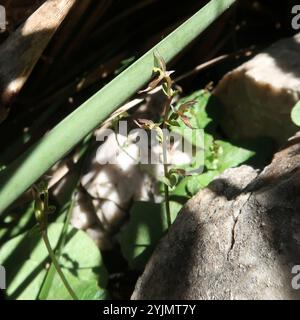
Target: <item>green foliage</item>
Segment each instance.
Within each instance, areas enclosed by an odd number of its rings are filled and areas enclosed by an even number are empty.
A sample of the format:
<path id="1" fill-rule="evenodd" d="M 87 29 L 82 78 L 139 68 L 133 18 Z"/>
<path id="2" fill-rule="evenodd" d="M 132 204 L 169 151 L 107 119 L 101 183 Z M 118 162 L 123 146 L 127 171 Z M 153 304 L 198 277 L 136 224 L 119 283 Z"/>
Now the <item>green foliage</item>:
<path id="1" fill-rule="evenodd" d="M 294 123 L 298 126 L 300 126 L 300 101 L 298 101 L 298 102 L 293 108 L 291 114 L 291 118 Z"/>
<path id="2" fill-rule="evenodd" d="M 195 175 L 187 177 L 186 177 L 180 181 L 176 188 L 172 193 L 172 195 L 176 196 L 180 196 L 188 198 L 194 195 L 201 189 L 205 188 L 219 173 L 218 171 L 213 171 L 211 170 L 199 175 Z"/>
<path id="3" fill-rule="evenodd" d="M 0 248 L 2 244 L 22 233 L 34 226 L 35 222 L 34 215 L 34 208 L 33 201 L 27 205 L 12 209 L 3 220 L 3 224 L 1 225 L 0 232 Z"/>
<path id="4" fill-rule="evenodd" d="M 204 166 L 202 174 L 184 177 L 172 192 L 172 195 L 187 197 L 193 196 L 201 189 L 207 186 L 212 180 L 216 176 L 228 168 L 235 167 L 247 161 L 255 156 L 255 151 L 251 149 L 242 147 L 213 137 L 218 136 L 218 131 L 219 121 L 222 115 L 220 105 L 214 96 L 209 92 L 205 90 L 200 90 L 180 100 L 177 105 L 185 104 L 188 101 L 194 101 L 186 113 L 193 128 L 204 130 Z M 179 118 L 177 126 L 171 126 L 172 130 L 180 134 L 182 132 L 187 133 L 190 129 L 186 128 L 185 123 Z M 185 138 L 189 139 L 190 135 L 188 133 Z M 192 169 L 193 165 L 184 169 Z M 196 141 L 189 141 L 194 145 Z"/>
<path id="5" fill-rule="evenodd" d="M 35 227 L 32 231 L 25 233 L 14 238 L 3 245 L 0 250 L 0 264 L 4 265 L 9 271 L 7 282 L 8 286 L 6 293 L 9 299 L 36 299 L 38 296 L 46 275 L 46 266 L 50 262 L 48 254 L 39 232 Z M 81 232 L 69 226 L 67 234 L 67 241 L 62 251 L 61 257 L 59 262 L 66 277 L 79 297 L 91 298 L 104 297 L 105 293 L 104 289 L 107 283 L 107 271 L 103 265 L 101 255 L 98 249 L 92 240 L 82 231 Z M 47 299 L 63 299 L 70 298 L 58 275 L 55 273 Z M 51 245 L 54 249 L 57 246 L 63 226 L 61 223 L 54 223 L 49 226 L 48 233 Z M 100 287 L 96 284 L 98 280 Z"/>
<path id="6" fill-rule="evenodd" d="M 178 102 L 178 105 L 184 104 L 190 101 L 194 102 L 188 110 L 187 109 L 186 115 L 190 118 L 190 122 L 193 128 L 198 129 L 203 129 L 207 128 L 210 124 L 214 124 L 214 129 L 217 123 L 216 121 L 218 117 L 217 115 L 220 110 L 219 106 L 216 102 L 214 98 L 209 91 L 205 90 L 196 91 L 190 95 L 183 98 Z M 181 119 L 178 124 L 182 127 L 185 126 Z"/>
<path id="7" fill-rule="evenodd" d="M 159 55 L 168 62 L 194 39 L 236 0 L 213 0 L 200 11 L 132 65 L 133 59 L 124 60 L 120 69 L 116 70 L 117 77 L 66 118 L 14 163 L 0 173 L 0 214 L 22 193 L 54 164 L 63 157 L 107 118 L 113 111 L 130 97 L 150 79 L 152 67 L 159 77 L 150 83 L 148 90 L 162 83 L 164 91 L 171 98 L 175 92 L 168 81 L 171 73 L 166 71 L 166 67 Z M 218 102 L 207 90 L 200 90 L 180 100 L 175 107 L 159 125 L 166 123 L 171 130 L 182 134 L 183 130 L 204 129 L 204 165 L 202 174 L 189 176 L 184 174 L 195 167 L 196 160 L 192 165 L 169 169 L 161 180 L 172 190 L 167 198 L 170 203 L 171 222 L 174 221 L 184 202 L 210 183 L 214 178 L 225 170 L 253 160 L 256 156 L 258 141 L 254 141 L 255 148 L 251 144 L 223 140 L 222 133 L 219 129 L 219 120 L 222 115 Z M 8 279 L 7 297 L 11 299 L 71 299 L 70 295 L 54 268 L 37 228 L 24 233 L 34 212 L 31 204 L 15 227 L 0 230 L 0 241 L 5 242 L 0 251 L 0 262 L 9 270 Z M 108 279 L 107 272 L 103 264 L 101 255 L 94 243 L 84 232 L 68 227 L 64 234 L 64 224 L 55 222 L 49 225 L 48 232 L 52 249 L 59 249 L 61 234 L 65 236 L 65 243 L 57 256 L 62 270 L 79 299 L 104 300 L 108 295 L 105 289 Z M 168 218 L 165 203 L 136 202 L 132 206 L 128 223 L 119 233 L 118 238 L 122 252 L 132 269 L 143 269 L 155 247 L 168 229 Z M 299 102 L 292 111 L 292 120 L 300 126 L 300 107 Z M 154 125 L 158 131 L 162 129 L 150 120 L 140 119 L 140 125 L 151 129 Z M 195 135 L 190 143 L 195 144 Z M 50 209 L 47 203 L 46 212 Z M 66 215 L 61 214 L 60 219 Z"/>
<path id="8" fill-rule="evenodd" d="M 185 113 L 189 119 L 190 124 L 196 129 L 204 129 L 204 166 L 202 174 L 191 175 L 185 176 L 180 174 L 180 170 L 170 168 L 168 175 L 159 179 L 162 183 L 167 184 L 170 188 L 171 212 L 173 221 L 183 204 L 201 189 L 206 187 L 213 179 L 227 169 L 255 160 L 259 154 L 259 164 L 271 154 L 270 141 L 259 139 L 243 142 L 235 143 L 222 140 L 219 134 L 219 122 L 222 116 L 221 111 L 221 106 L 212 94 L 205 90 L 200 90 L 180 100 L 175 108 L 178 108 L 190 101 L 193 101 Z M 129 263 L 129 266 L 134 269 L 143 269 L 155 247 L 167 229 L 167 224 L 164 203 L 158 204 L 143 202 L 138 202 L 133 205 L 127 226 L 123 229 L 118 238 L 121 245 L 122 253 Z M 183 135 L 191 130 L 181 118 L 177 118 L 175 123 L 170 123 L 171 130 Z M 181 169 L 189 171 L 193 166 L 193 162 L 192 165 L 184 166 Z M 161 185 L 161 191 L 163 194 L 164 190 Z M 191 137 L 187 134 L 186 138 Z M 193 143 L 196 141 L 189 141 Z"/>
<path id="9" fill-rule="evenodd" d="M 168 228 L 166 209 L 164 203 L 159 204 L 147 202 L 135 202 L 131 209 L 129 222 L 122 230 L 118 237 L 121 247 L 122 253 L 129 263 L 129 266 L 133 269 L 142 269 L 149 258 L 154 248 L 165 232 Z M 179 202 L 170 201 L 171 221 L 173 222 L 175 219 L 182 206 Z"/>
<path id="10" fill-rule="evenodd" d="M 71 273 L 67 273 L 66 277 L 68 281 L 76 293 L 79 300 L 104 300 L 108 298 L 108 294 L 107 291 L 99 287 L 97 280 L 83 280 L 79 279 Z M 54 279 L 52 288 L 49 293 L 47 297 L 48 300 L 70 300 L 71 298 L 65 287 L 60 279 L 59 279 L 57 273 Z"/>
<path id="11" fill-rule="evenodd" d="M 217 140 L 215 140 L 211 146 L 211 149 L 206 159 L 206 165 L 207 169 L 212 170 L 216 170 L 221 173 L 228 168 L 235 167 L 245 162 L 256 154 L 254 151 L 248 150 L 234 145 L 228 142 Z"/>
<path id="12" fill-rule="evenodd" d="M 134 94 L 150 79 L 153 66 L 153 52 L 158 51 L 167 63 L 180 52 L 200 34 L 227 9 L 236 1 L 234 0 L 211 0 L 210 2 L 158 44 L 93 96 L 66 118 L 62 121 L 38 142 L 28 150 L 10 166 L 0 173 L 0 214 L 29 187 L 36 181 L 50 168 L 78 144 L 85 137 L 100 124 L 118 107 Z"/>

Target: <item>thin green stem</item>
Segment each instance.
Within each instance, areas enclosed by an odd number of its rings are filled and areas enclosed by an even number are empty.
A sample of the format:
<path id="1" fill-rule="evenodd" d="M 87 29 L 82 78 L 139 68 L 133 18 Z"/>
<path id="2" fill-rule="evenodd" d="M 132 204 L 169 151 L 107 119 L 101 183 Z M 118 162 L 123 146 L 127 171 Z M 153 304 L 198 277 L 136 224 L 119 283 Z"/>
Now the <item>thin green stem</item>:
<path id="1" fill-rule="evenodd" d="M 168 228 L 170 227 L 172 222 L 171 219 L 170 205 L 169 196 L 169 189 L 168 185 L 164 184 L 165 203 L 166 211 L 167 220 Z M 166 175 L 166 170 L 165 173 Z"/>
<path id="2" fill-rule="evenodd" d="M 165 204 L 167 220 L 168 228 L 170 227 L 172 222 L 171 219 L 170 205 L 169 192 L 169 187 L 166 183 L 164 185 Z M 163 125 L 163 129 L 167 129 L 167 121 L 172 101 L 172 97 L 167 97 L 167 100 L 164 109 Z M 167 150 L 165 138 L 163 133 L 163 158 L 164 166 L 163 164 L 164 170 L 164 174 L 165 178 L 167 177 L 168 173 L 168 165 Z"/>
<path id="3" fill-rule="evenodd" d="M 74 186 L 74 190 L 72 191 L 71 200 L 69 206 L 67 210 L 65 219 L 64 223 L 59 239 L 56 250 L 54 251 L 52 250 L 55 256 L 57 261 L 59 261 L 62 251 L 65 245 L 67 239 L 68 229 L 70 222 L 73 210 L 75 203 L 76 193 L 78 189 L 80 183 L 79 179 L 82 171 L 82 167 L 90 145 L 91 136 L 87 136 L 84 141 L 81 149 L 79 153 L 79 157 L 78 162 L 73 169 L 76 172 L 77 176 L 76 182 Z M 55 275 L 57 268 L 56 266 L 60 264 L 57 262 L 55 267 L 53 260 L 50 266 L 45 277 L 38 296 L 42 300 L 47 299 L 49 292 L 51 288 L 53 279 Z M 46 222 L 43 223 L 43 227 L 40 226 L 41 230 L 46 230 L 44 231 L 47 237 L 47 215 L 45 215 L 44 218 Z M 48 203 L 48 192 L 46 192 L 46 200 Z M 50 250 L 51 248 L 50 244 L 49 246 Z M 50 251 L 49 253 L 51 258 Z M 41 223 L 41 221 L 38 222 Z"/>
<path id="4" fill-rule="evenodd" d="M 68 227 L 69 226 L 71 217 L 75 202 L 75 194 L 76 190 L 72 194 L 72 198 L 69 207 L 67 211 L 65 220 L 64 224 L 58 243 L 57 248 L 54 252 L 55 256 L 59 263 L 59 261 L 63 248 L 65 244 L 67 235 Z M 52 283 L 56 270 L 54 265 L 52 262 L 51 264 L 44 279 L 42 286 L 41 285 L 39 296 L 38 294 L 39 299 L 43 300 L 47 299 Z"/>
<path id="5" fill-rule="evenodd" d="M 76 188 L 72 194 L 71 202 L 69 208 L 68 208 L 64 224 L 62 231 L 61 236 L 58 247 L 57 253 L 58 257 L 60 256 L 65 245 L 68 232 L 68 228 L 70 224 L 70 222 L 75 204 L 76 200 L 75 199 L 77 190 Z"/>
<path id="6" fill-rule="evenodd" d="M 42 230 L 42 237 L 48 252 L 54 266 L 64 285 L 67 290 L 72 298 L 75 300 L 79 300 L 75 293 L 69 284 L 66 278 L 61 269 L 54 253 L 51 247 L 47 232 L 45 229 L 43 232 Z"/>

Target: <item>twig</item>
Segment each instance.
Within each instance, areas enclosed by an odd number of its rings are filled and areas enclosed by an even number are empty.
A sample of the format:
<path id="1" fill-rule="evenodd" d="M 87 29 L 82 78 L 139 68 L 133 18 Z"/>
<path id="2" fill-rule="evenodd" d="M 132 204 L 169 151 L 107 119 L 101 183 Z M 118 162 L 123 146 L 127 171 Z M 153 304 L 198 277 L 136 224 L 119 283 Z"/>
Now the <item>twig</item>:
<path id="1" fill-rule="evenodd" d="M 248 57 L 252 55 L 253 55 L 253 51 L 250 49 L 245 49 L 234 53 L 222 55 L 211 60 L 205 62 L 197 66 L 193 69 L 185 73 L 178 77 L 173 81 L 177 82 L 180 81 L 188 77 L 196 74 L 213 66 L 219 63 L 229 59 L 236 58 L 240 58 L 240 56 L 243 56 Z"/>

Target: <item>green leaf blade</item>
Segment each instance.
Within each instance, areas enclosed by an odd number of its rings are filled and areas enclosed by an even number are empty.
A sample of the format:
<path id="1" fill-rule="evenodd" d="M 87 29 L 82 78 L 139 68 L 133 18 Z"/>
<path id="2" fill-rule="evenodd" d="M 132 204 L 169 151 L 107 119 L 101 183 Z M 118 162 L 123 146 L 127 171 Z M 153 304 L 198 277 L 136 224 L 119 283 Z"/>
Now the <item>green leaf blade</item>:
<path id="1" fill-rule="evenodd" d="M 291 114 L 291 118 L 295 125 L 300 126 L 300 100 L 293 108 Z"/>
<path id="2" fill-rule="evenodd" d="M 0 214 L 29 187 L 60 159 L 66 155 L 77 144 L 108 117 L 117 108 L 135 93 L 151 78 L 153 63 L 153 52 L 157 50 L 167 63 L 180 52 L 189 44 L 226 10 L 236 1 L 234 0 L 211 0 L 210 2 L 152 49 L 124 71 L 67 117 L 46 135 L 36 144 L 28 150 L 8 168 L 0 173 Z"/>

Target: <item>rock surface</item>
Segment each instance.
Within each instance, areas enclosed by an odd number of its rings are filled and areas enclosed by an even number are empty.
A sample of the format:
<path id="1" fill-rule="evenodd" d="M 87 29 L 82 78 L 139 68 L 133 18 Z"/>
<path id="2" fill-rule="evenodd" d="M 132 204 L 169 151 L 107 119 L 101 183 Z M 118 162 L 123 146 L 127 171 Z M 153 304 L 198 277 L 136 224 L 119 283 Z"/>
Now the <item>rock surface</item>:
<path id="1" fill-rule="evenodd" d="M 300 291 L 294 290 L 291 284 L 293 276 L 292 267 L 300 264 L 300 137 L 296 136 L 290 141 L 288 146 L 275 155 L 272 163 L 260 173 L 247 166 L 227 170 L 205 189 L 201 191 L 185 205 L 167 235 L 163 238 L 153 254 L 136 286 L 132 299 L 300 299 Z"/>
<path id="2" fill-rule="evenodd" d="M 284 142 L 297 131 L 297 127 L 292 123 L 290 116 L 291 110 L 298 100 L 300 100 L 300 33 L 291 38 L 281 40 L 236 69 L 229 73 L 224 77 L 216 88 L 215 95 L 219 97 L 224 106 L 225 111 L 225 115 L 223 123 L 223 129 L 231 138 L 244 138 L 262 136 L 267 136 L 273 138 L 280 144 Z"/>

